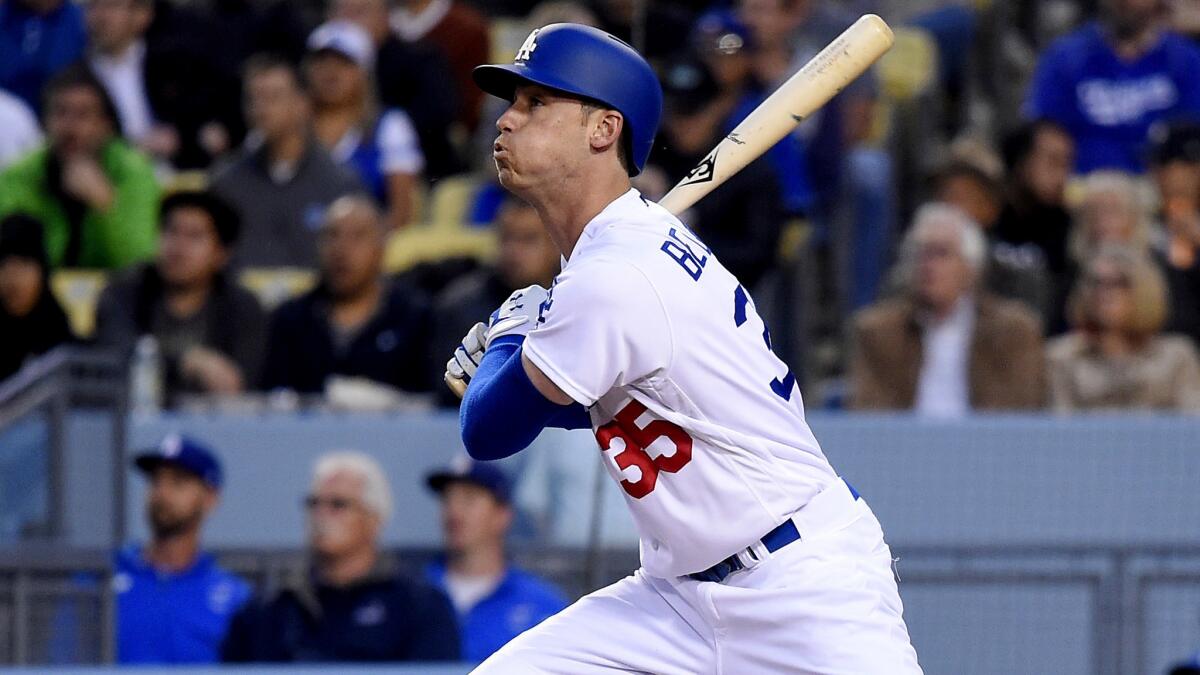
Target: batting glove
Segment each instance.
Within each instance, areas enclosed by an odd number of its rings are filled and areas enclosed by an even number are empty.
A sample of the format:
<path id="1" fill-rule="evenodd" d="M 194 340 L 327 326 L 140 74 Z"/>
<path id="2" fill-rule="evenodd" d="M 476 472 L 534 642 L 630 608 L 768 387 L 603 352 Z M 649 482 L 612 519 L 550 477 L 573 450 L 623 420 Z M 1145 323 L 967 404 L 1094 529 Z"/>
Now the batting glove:
<path id="1" fill-rule="evenodd" d="M 516 291 L 492 314 L 486 334 L 485 349 L 489 347 L 497 338 L 508 335 L 527 335 L 536 325 L 541 306 L 548 298 L 547 290 L 536 284 Z"/>
<path id="2" fill-rule="evenodd" d="M 488 327 L 482 323 L 477 323 L 466 334 L 446 365 L 446 377 L 468 382 L 474 376 L 485 350 L 485 339 Z"/>

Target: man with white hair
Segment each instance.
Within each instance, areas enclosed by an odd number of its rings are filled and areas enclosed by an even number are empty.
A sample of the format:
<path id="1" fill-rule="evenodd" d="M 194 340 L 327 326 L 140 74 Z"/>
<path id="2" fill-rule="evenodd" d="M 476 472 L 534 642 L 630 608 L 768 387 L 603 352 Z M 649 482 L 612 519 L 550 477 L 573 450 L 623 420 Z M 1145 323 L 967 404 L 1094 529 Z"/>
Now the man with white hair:
<path id="1" fill-rule="evenodd" d="M 979 282 L 986 260 L 986 243 L 979 227 L 962 210 L 944 203 L 930 203 L 919 209 L 902 245 L 898 271 L 901 293 L 862 310 L 854 319 L 852 351 L 849 364 L 852 407 L 859 409 L 911 409 L 920 414 L 942 417 L 962 417 L 974 410 L 1031 409 L 1044 406 L 1045 378 L 1041 328 L 1035 315 L 1019 303 L 996 298 L 980 290 Z"/>
<path id="2" fill-rule="evenodd" d="M 303 503 L 307 513 L 311 566 L 307 573 L 287 586 L 270 601 L 247 608 L 234 621 L 222 652 L 225 661 L 310 662 L 401 661 L 451 661 L 459 659 L 459 640 L 454 611 L 445 595 L 432 587 L 397 575 L 391 562 L 379 550 L 379 536 L 392 510 L 391 490 L 380 466 L 371 456 L 355 451 L 338 451 L 319 457 L 314 469 L 311 489 Z"/>

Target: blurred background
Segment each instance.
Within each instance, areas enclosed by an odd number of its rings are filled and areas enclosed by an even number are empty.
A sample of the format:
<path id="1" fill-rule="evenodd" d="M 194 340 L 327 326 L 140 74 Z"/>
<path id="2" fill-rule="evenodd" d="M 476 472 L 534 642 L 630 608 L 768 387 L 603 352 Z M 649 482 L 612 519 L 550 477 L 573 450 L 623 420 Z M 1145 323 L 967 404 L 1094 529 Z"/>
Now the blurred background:
<path id="1" fill-rule="evenodd" d="M 864 12 L 880 13 L 895 29 L 896 45 L 875 67 L 682 218 L 744 283 L 801 386 L 810 422 L 834 466 L 873 504 L 894 550 L 909 629 L 926 673 L 1200 673 L 1200 79 L 1200 0 L 742 0 L 712 3 L 701 0 L 0 0 L 0 665 L 82 671 L 133 665 L 268 663 L 303 673 L 302 663 L 339 662 L 339 670 L 462 674 L 518 633 L 637 567 L 637 536 L 589 432 L 546 432 L 530 449 L 494 466 L 469 463 L 458 439 L 456 400 L 440 383 L 443 366 L 463 334 L 519 287 L 552 281 L 560 262 L 534 211 L 499 188 L 489 154 L 504 102 L 482 95 L 469 80 L 472 66 L 510 60 L 532 28 L 561 20 L 596 25 L 634 44 L 655 66 L 665 91 L 664 120 L 639 190 L 657 200 L 768 94 Z"/>

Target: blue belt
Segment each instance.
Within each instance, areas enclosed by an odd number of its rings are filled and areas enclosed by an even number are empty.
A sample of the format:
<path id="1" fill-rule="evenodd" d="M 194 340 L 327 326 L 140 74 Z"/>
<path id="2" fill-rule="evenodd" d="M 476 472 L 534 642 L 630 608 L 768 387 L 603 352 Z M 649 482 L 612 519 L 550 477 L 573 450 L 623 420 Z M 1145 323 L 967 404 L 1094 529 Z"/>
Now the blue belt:
<path id="1" fill-rule="evenodd" d="M 691 579 L 703 582 L 721 582 L 734 572 L 745 568 L 738 554 L 734 554 L 705 570 L 687 575 Z M 761 541 L 769 553 L 776 552 L 789 544 L 801 539 L 801 535 L 792 520 L 788 519 L 762 537 Z M 846 485 L 856 500 L 860 498 L 859 493 L 847 482 Z"/>

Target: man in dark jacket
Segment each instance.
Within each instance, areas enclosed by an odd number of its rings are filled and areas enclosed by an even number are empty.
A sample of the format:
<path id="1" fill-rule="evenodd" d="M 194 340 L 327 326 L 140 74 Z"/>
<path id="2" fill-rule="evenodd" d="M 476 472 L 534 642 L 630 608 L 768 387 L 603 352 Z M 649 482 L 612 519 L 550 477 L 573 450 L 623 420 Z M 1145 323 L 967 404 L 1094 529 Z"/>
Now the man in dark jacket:
<path id="1" fill-rule="evenodd" d="M 266 318 L 253 295 L 226 277 L 225 272 L 239 229 L 237 216 L 228 205 L 209 192 L 178 192 L 164 199 L 160 212 L 161 244 L 155 263 L 135 268 L 113 282 L 102 294 L 97 309 L 96 342 L 129 352 L 141 335 L 153 335 L 158 341 L 165 362 L 164 383 L 168 401 L 182 393 L 234 394 L 254 387 L 259 377 Z"/>
<path id="2" fill-rule="evenodd" d="M 453 661 L 459 659 L 459 637 L 453 609 L 445 595 L 431 586 L 398 576 L 379 550 L 379 535 L 391 511 L 390 489 L 378 462 L 363 453 L 343 451 L 321 456 L 315 467 L 311 491 L 304 503 L 308 513 L 311 569 L 293 579 L 273 599 L 249 607 L 235 618 L 223 648 L 223 660 L 237 662 Z"/>
<path id="3" fill-rule="evenodd" d="M 264 378 L 264 389 L 287 389 L 309 394 L 325 392 L 327 381 L 333 375 L 370 380 L 375 384 L 411 392 L 429 391 L 429 369 L 425 359 L 428 329 L 428 306 L 408 289 L 386 283 L 382 271 L 386 225 L 376 205 L 366 196 L 347 196 L 332 204 L 318 235 L 321 276 L 316 289 L 279 307 L 271 318 Z"/>

